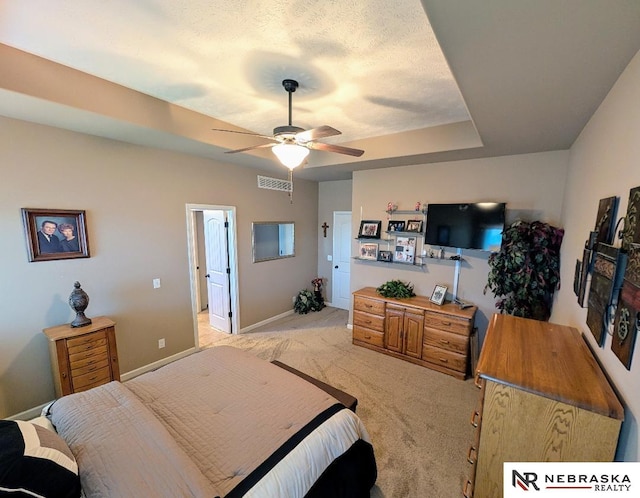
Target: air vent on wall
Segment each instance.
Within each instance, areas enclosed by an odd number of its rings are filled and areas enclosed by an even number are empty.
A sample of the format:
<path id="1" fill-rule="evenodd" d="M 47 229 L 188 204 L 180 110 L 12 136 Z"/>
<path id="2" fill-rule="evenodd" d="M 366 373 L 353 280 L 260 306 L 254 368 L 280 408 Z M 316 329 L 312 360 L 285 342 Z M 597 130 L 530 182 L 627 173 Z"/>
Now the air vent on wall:
<path id="1" fill-rule="evenodd" d="M 285 180 L 274 178 L 257 175 L 257 180 L 259 188 L 289 192 L 293 192 L 293 182 L 289 180 Z"/>

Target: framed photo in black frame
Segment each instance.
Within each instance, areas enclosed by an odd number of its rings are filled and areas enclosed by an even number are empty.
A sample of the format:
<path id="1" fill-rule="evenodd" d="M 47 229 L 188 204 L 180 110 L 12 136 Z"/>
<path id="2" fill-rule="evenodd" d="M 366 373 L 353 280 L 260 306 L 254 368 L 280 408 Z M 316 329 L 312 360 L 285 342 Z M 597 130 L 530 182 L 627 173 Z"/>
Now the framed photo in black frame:
<path id="1" fill-rule="evenodd" d="M 400 232 L 405 230 L 405 221 L 397 220 L 391 220 L 388 222 L 388 226 L 387 231 L 392 232 Z"/>
<path id="2" fill-rule="evenodd" d="M 381 230 L 381 220 L 362 220 L 359 228 L 358 238 L 368 238 L 375 239 L 380 238 Z"/>

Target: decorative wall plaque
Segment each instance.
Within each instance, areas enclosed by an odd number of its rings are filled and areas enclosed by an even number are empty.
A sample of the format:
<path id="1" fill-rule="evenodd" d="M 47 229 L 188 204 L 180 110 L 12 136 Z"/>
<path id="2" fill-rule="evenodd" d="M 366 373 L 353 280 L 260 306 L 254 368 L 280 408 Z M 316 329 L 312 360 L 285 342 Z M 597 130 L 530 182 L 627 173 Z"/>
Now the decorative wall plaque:
<path id="1" fill-rule="evenodd" d="M 613 316 L 613 311 L 618 300 L 618 295 L 621 287 L 626 264 L 627 255 L 619 249 L 608 244 L 598 243 L 589 292 L 588 303 L 587 324 L 598 344 L 603 346 L 603 341 Z"/>
<path id="2" fill-rule="evenodd" d="M 640 244 L 630 244 L 625 274 L 619 302 L 616 313 L 613 338 L 612 337 L 611 349 L 629 371 L 630 368 L 634 346 L 640 324 Z"/>

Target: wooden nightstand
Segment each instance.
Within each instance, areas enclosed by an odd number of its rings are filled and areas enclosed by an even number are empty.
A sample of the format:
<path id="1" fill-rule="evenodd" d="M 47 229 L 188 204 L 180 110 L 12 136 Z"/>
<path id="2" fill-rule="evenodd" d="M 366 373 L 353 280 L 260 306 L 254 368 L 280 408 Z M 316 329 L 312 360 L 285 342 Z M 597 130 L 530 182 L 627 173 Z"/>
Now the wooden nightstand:
<path id="1" fill-rule="evenodd" d="M 115 333 L 115 322 L 106 317 L 97 317 L 92 319 L 92 323 L 86 327 L 73 328 L 68 324 L 48 328 L 43 330 L 44 334 L 48 337 L 56 396 L 58 397 L 86 390 L 114 380 L 120 380 Z"/>

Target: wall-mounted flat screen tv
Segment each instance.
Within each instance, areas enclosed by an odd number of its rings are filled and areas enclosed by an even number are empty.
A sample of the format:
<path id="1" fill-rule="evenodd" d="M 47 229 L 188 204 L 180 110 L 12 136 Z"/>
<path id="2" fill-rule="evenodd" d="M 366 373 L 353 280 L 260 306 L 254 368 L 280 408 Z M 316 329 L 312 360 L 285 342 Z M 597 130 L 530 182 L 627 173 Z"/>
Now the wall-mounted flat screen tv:
<path id="1" fill-rule="evenodd" d="M 470 249 L 494 252 L 500 250 L 505 221 L 505 203 L 483 202 L 481 203 L 438 204 L 428 204 L 425 238 L 425 243 L 436 246 Z"/>

